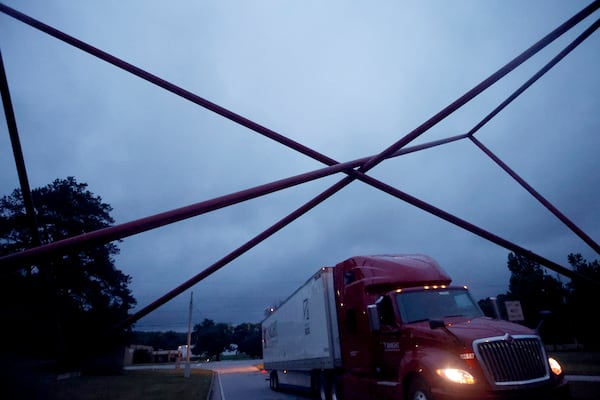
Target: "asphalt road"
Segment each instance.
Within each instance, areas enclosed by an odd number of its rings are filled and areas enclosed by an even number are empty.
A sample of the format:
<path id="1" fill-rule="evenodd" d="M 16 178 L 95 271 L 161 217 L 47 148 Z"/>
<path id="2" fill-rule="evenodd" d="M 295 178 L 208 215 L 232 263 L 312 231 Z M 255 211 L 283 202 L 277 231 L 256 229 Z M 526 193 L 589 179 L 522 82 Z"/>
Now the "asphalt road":
<path id="1" fill-rule="evenodd" d="M 212 400 L 307 400 L 309 397 L 301 393 L 283 392 L 275 392 L 269 389 L 268 380 L 268 375 L 260 370 L 256 367 L 256 361 L 222 361 L 224 362 L 195 364 L 191 368 L 203 368 L 212 370 L 217 374 L 217 378 L 213 383 Z"/>
<path id="2" fill-rule="evenodd" d="M 306 400 L 311 398 L 304 393 L 280 392 L 274 392 L 269 389 L 268 384 L 268 374 L 259 371 L 254 367 L 241 367 L 239 364 L 227 367 L 220 366 L 217 368 L 213 369 L 217 374 L 217 378 L 214 383 L 211 400 Z M 571 384 L 572 400 L 595 400 L 600 399 L 600 377 L 570 376 Z"/>

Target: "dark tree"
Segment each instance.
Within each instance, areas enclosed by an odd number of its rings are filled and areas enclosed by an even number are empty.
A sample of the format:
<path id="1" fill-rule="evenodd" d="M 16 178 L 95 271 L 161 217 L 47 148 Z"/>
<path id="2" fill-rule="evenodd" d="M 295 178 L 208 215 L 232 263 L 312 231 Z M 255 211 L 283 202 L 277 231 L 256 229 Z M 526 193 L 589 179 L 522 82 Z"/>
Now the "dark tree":
<path id="1" fill-rule="evenodd" d="M 559 322 L 563 320 L 566 312 L 565 300 L 567 292 L 560 280 L 546 273 L 540 265 L 521 255 L 510 253 L 508 257 L 508 267 L 511 272 L 509 287 L 507 298 L 520 301 L 523 311 L 526 325 L 534 328 L 538 326 L 542 318 L 539 314 L 543 311 L 550 311 L 553 316 L 545 321 L 541 331 L 542 337 L 548 342 L 553 343 L 566 340 L 567 333 L 565 329 Z"/>
<path id="2" fill-rule="evenodd" d="M 568 285 L 570 292 L 568 298 L 570 313 L 569 313 L 576 337 L 584 345 L 588 348 L 593 348 L 597 349 L 600 345 L 598 342 L 597 333 L 593 321 L 597 320 L 600 314 L 596 306 L 593 306 L 598 303 L 598 297 L 595 289 L 589 282 L 578 280 L 573 280 Z M 580 254 L 568 254 L 568 261 L 575 271 L 583 275 L 596 282 L 600 282 L 600 261 L 587 262 Z"/>
<path id="3" fill-rule="evenodd" d="M 132 343 L 141 345 L 152 346 L 154 350 L 176 350 L 178 346 L 187 344 L 187 333 L 182 333 L 173 331 L 159 332 L 152 332 L 134 331 L 132 334 Z"/>
<path id="4" fill-rule="evenodd" d="M 505 294 L 498 294 L 495 301 L 490 298 L 482 299 L 477 302 L 483 312 L 486 316 L 494 318 L 498 318 L 507 320 L 508 318 L 507 312 L 505 307 L 503 306 L 505 301 L 512 300 L 509 296 Z"/>
<path id="5" fill-rule="evenodd" d="M 214 320 L 204 319 L 203 323 L 194 325 L 192 336 L 194 337 L 192 353 L 196 355 L 205 355 L 208 357 L 215 357 L 217 361 L 220 360 L 220 354 L 227 350 L 231 350 L 231 346 L 233 338 L 233 333 L 230 325 L 223 323 L 219 323 L 215 324 Z"/>
<path id="6" fill-rule="evenodd" d="M 238 345 L 238 351 L 247 355 L 253 358 L 258 358 L 262 357 L 262 339 L 261 324 L 243 323 L 234 328 L 233 335 L 233 342 Z"/>
<path id="7" fill-rule="evenodd" d="M 50 357 L 70 365 L 89 361 L 92 357 L 97 359 L 124 342 L 129 329 L 115 330 L 111 329 L 128 316 L 128 312 L 136 303 L 129 288 L 130 278 L 114 267 L 114 257 L 120 251 L 114 242 L 84 247 L 73 248 L 59 255 L 45 257 L 34 265 L 22 265 L 20 269 L 8 268 L 0 271 L 3 287 L 1 298 L 2 315 L 7 317 L 2 324 L 15 330 L 15 339 L 27 344 L 25 350 L 39 357 Z M 32 196 L 42 245 L 109 226 L 115 222 L 110 215 L 112 208 L 99 197 L 87 190 L 87 184 L 79 183 L 71 176 L 32 191 Z M 0 255 L 6 255 L 33 247 L 32 237 L 27 220 L 21 191 L 17 189 L 11 195 L 0 198 Z"/>

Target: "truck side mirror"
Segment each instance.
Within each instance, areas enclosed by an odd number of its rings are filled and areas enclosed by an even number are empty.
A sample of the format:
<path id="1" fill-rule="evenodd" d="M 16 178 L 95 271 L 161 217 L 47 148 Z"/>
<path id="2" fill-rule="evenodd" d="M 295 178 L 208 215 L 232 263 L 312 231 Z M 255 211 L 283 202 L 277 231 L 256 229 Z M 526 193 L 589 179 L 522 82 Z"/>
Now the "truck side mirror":
<path id="1" fill-rule="evenodd" d="M 370 330 L 373 332 L 377 332 L 380 331 L 380 319 L 379 312 L 377 306 L 378 305 L 372 304 L 367 306 L 367 315 L 368 317 Z"/>
<path id="2" fill-rule="evenodd" d="M 535 332 L 539 334 L 542 326 L 548 318 L 552 316 L 552 312 L 547 310 L 543 310 L 539 312 L 540 318 L 540 320 L 538 324 L 535 329 Z"/>

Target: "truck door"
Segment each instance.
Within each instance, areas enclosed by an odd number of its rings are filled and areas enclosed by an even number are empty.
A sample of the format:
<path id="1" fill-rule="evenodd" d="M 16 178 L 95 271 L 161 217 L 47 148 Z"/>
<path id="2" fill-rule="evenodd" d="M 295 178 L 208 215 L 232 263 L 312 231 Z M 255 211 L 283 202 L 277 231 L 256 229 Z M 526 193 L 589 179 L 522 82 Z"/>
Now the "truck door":
<path id="1" fill-rule="evenodd" d="M 363 400 L 376 399 L 371 396 L 373 392 L 372 387 L 373 366 L 375 347 L 375 338 L 370 331 L 366 314 L 362 300 L 364 287 L 357 285 L 349 285 L 345 292 L 347 300 L 339 310 L 341 345 L 344 369 L 348 372 L 343 377 L 344 400 Z"/>
<path id="2" fill-rule="evenodd" d="M 398 371 L 403 352 L 400 337 L 400 331 L 393 305 L 389 296 L 384 296 L 376 302 L 380 319 L 380 330 L 378 334 L 378 345 L 376 350 L 375 365 L 379 378 L 384 380 L 390 384 L 398 381 Z"/>

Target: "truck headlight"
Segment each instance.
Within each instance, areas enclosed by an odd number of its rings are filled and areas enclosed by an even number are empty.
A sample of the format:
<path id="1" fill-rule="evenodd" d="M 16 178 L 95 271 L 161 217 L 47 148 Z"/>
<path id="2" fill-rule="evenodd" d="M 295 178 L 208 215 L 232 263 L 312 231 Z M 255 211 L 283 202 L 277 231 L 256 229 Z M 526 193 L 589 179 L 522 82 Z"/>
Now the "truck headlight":
<path id="1" fill-rule="evenodd" d="M 561 366 L 557 360 L 551 357 L 549 357 L 548 360 L 551 371 L 556 375 L 561 375 L 563 371 Z"/>
<path id="2" fill-rule="evenodd" d="M 442 377 L 452 382 L 462 384 L 474 384 L 475 380 L 473 376 L 468 372 L 464 370 L 460 369 L 450 368 L 446 368 L 444 369 L 440 369 L 436 370 L 437 374 Z"/>

